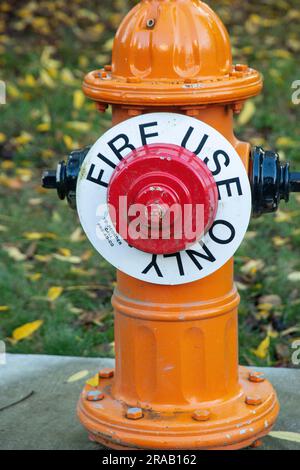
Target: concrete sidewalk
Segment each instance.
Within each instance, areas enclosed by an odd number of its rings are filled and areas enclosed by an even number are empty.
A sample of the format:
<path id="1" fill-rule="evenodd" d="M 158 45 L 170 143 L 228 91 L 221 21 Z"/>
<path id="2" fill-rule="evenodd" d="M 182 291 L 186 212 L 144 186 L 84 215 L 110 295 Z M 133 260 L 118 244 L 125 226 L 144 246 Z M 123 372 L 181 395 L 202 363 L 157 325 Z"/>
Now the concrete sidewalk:
<path id="1" fill-rule="evenodd" d="M 17 355 L 7 355 L 7 364 L 0 367 L 0 449 L 18 449 L 99 450 L 100 446 L 89 441 L 86 433 L 77 420 L 75 411 L 77 399 L 85 381 L 96 373 L 100 368 L 113 366 L 113 360 L 105 359 L 47 356 Z M 277 391 L 281 405 L 281 412 L 275 430 L 280 431 L 300 432 L 300 369 L 259 369 L 264 371 L 267 377 L 271 380 Z M 273 437 L 266 437 L 260 449 L 277 450 L 290 449 L 300 449 L 300 443 L 278 439 Z M 88 375 L 80 380 L 71 383 L 67 382 L 68 378 L 74 374 L 84 370 L 88 371 Z M 10 407 L 6 407 L 25 397 L 26 399 Z"/>

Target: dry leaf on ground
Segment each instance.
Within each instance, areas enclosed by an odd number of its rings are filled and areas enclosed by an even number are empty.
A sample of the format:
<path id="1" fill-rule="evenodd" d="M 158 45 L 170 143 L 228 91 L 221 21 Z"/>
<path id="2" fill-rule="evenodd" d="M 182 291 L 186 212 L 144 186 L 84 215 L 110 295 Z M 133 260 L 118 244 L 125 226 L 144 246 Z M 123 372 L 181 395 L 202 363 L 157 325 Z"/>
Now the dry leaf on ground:
<path id="1" fill-rule="evenodd" d="M 28 338 L 30 336 L 41 327 L 44 322 L 42 321 L 44 320 L 35 320 L 37 321 L 30 322 L 23 325 L 17 328 L 13 331 L 12 336 L 13 340 L 18 341 Z"/>

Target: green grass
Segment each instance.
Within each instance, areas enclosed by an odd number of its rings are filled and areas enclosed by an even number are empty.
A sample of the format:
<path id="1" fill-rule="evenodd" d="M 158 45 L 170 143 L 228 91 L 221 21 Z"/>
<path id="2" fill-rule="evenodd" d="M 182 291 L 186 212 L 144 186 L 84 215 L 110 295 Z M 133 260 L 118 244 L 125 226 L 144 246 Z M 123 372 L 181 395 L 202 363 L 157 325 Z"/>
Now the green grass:
<path id="1" fill-rule="evenodd" d="M 110 124 L 110 113 L 101 116 L 87 100 L 79 110 L 73 107 L 73 93 L 80 88 L 84 74 L 110 61 L 111 37 L 130 3 L 122 0 L 96 2 L 79 0 L 72 2 L 54 0 L 38 2 L 35 10 L 28 10 L 33 2 L 1 2 L 4 23 L 0 22 L 0 78 L 7 83 L 8 103 L 1 107 L 0 130 L 0 305 L 9 308 L 0 312 L 0 338 L 10 338 L 14 329 L 28 322 L 40 319 L 44 320 L 43 326 L 30 338 L 16 343 L 6 340 L 10 352 L 105 356 L 113 354 L 113 319 L 110 299 L 114 283 L 114 269 L 98 256 L 83 236 L 76 242 L 70 237 L 79 226 L 78 216 L 56 198 L 55 194 L 40 190 L 40 176 L 43 169 L 55 166 L 57 161 L 65 157 L 72 147 L 82 147 L 95 141 Z M 299 245 L 300 241 L 300 199 L 292 198 L 289 205 L 282 204 L 280 217 L 269 215 L 252 222 L 249 237 L 245 240 L 236 258 L 236 279 L 241 287 L 240 330 L 241 362 L 262 365 L 290 365 L 292 341 L 300 336 L 299 328 L 300 282 L 291 282 L 289 274 L 300 271 Z M 245 140 L 279 150 L 281 156 L 300 168 L 299 107 L 291 103 L 291 83 L 300 78 L 299 54 L 300 46 L 299 34 L 300 18 L 297 0 L 241 1 L 208 1 L 218 12 L 228 27 L 232 40 L 235 62 L 247 63 L 263 72 L 265 80 L 265 92 L 254 100 L 256 111 L 252 119 L 243 127 L 236 126 L 236 134 Z M 261 316 L 258 307 L 263 295 L 278 295 L 282 302 Z M 270 332 L 271 342 L 266 358 L 260 359 L 252 352 Z M 47 291 L 54 286 L 63 286 L 63 294 L 52 303 L 47 298 Z M 35 241 L 26 239 L 26 232 L 51 232 L 52 237 Z M 264 261 L 256 273 L 244 273 L 247 262 L 254 259 Z M 63 261 L 55 256 L 61 249 L 70 251 L 79 264 Z M 89 129 L 81 132 L 70 129 L 67 124 L 74 121 L 89 123 Z M 11 247 L 17 248 L 26 258 L 16 262 L 8 252 Z M 38 132 L 37 125 L 50 122 L 48 132 Z M 29 134 L 28 144 L 19 143 L 23 131 Z M 49 79 L 41 78 L 41 70 L 46 70 Z M 40 275 L 39 279 L 33 280 L 36 273 Z M 27 12 L 24 20 L 24 7 Z"/>

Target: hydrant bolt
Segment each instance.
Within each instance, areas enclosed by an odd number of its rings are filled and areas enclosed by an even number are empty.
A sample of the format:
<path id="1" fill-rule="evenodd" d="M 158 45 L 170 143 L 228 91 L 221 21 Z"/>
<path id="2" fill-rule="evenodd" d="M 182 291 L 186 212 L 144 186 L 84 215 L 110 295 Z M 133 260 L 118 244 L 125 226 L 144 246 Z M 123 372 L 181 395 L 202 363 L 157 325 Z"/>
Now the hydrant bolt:
<path id="1" fill-rule="evenodd" d="M 126 417 L 129 419 L 133 420 L 137 420 L 143 418 L 143 413 L 141 408 L 133 407 L 134 408 L 129 408 L 126 413 Z"/>
<path id="2" fill-rule="evenodd" d="M 263 373 L 259 372 L 250 372 L 249 375 L 248 380 L 251 382 L 256 383 L 260 383 L 265 381 L 265 377 Z"/>
<path id="3" fill-rule="evenodd" d="M 100 378 L 112 378 L 114 375 L 114 370 L 112 369 L 107 368 L 100 370 L 99 375 Z"/>
<path id="4" fill-rule="evenodd" d="M 100 401 L 104 399 L 104 394 L 100 391 L 96 390 L 92 390 L 88 392 L 87 391 L 86 397 L 87 401 Z"/>
<path id="5" fill-rule="evenodd" d="M 262 402 L 262 398 L 258 395 L 247 395 L 245 399 L 245 403 L 248 405 L 257 406 L 261 404 Z"/>
<path id="6" fill-rule="evenodd" d="M 197 421 L 208 421 L 210 419 L 211 415 L 210 411 L 208 410 L 198 410 L 193 413 L 192 418 Z"/>

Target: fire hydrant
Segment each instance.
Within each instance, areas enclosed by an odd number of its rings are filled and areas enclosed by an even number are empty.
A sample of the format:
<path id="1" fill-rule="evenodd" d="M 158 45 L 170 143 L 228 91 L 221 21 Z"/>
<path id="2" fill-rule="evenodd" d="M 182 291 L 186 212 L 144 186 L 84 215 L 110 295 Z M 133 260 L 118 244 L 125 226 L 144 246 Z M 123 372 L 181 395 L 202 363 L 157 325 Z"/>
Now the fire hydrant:
<path id="1" fill-rule="evenodd" d="M 77 207 L 81 223 L 89 239 L 99 253 L 117 268 L 117 285 L 112 300 L 115 313 L 115 370 L 101 370 L 99 387 L 85 386 L 78 404 L 79 418 L 93 439 L 111 448 L 154 449 L 236 449 L 248 446 L 271 430 L 278 414 L 279 406 L 275 391 L 262 374 L 238 366 L 238 313 L 239 297 L 233 279 L 233 255 L 243 240 L 251 216 L 276 211 L 281 199 L 288 201 L 290 191 L 300 191 L 300 173 L 290 173 L 288 164 L 280 162 L 277 153 L 257 148 L 251 150 L 249 143 L 238 141 L 233 132 L 233 115 L 241 110 L 246 100 L 258 94 L 262 88 L 261 74 L 246 65 L 233 65 L 229 38 L 223 23 L 208 6 L 199 0 L 142 0 L 124 19 L 114 41 L 112 64 L 87 74 L 83 86 L 84 94 L 96 102 L 101 113 L 112 105 L 112 127 L 91 147 L 73 152 L 66 163 L 60 163 L 56 171 L 44 172 L 43 187 L 57 188 L 60 198 L 67 198 L 72 207 Z"/>

